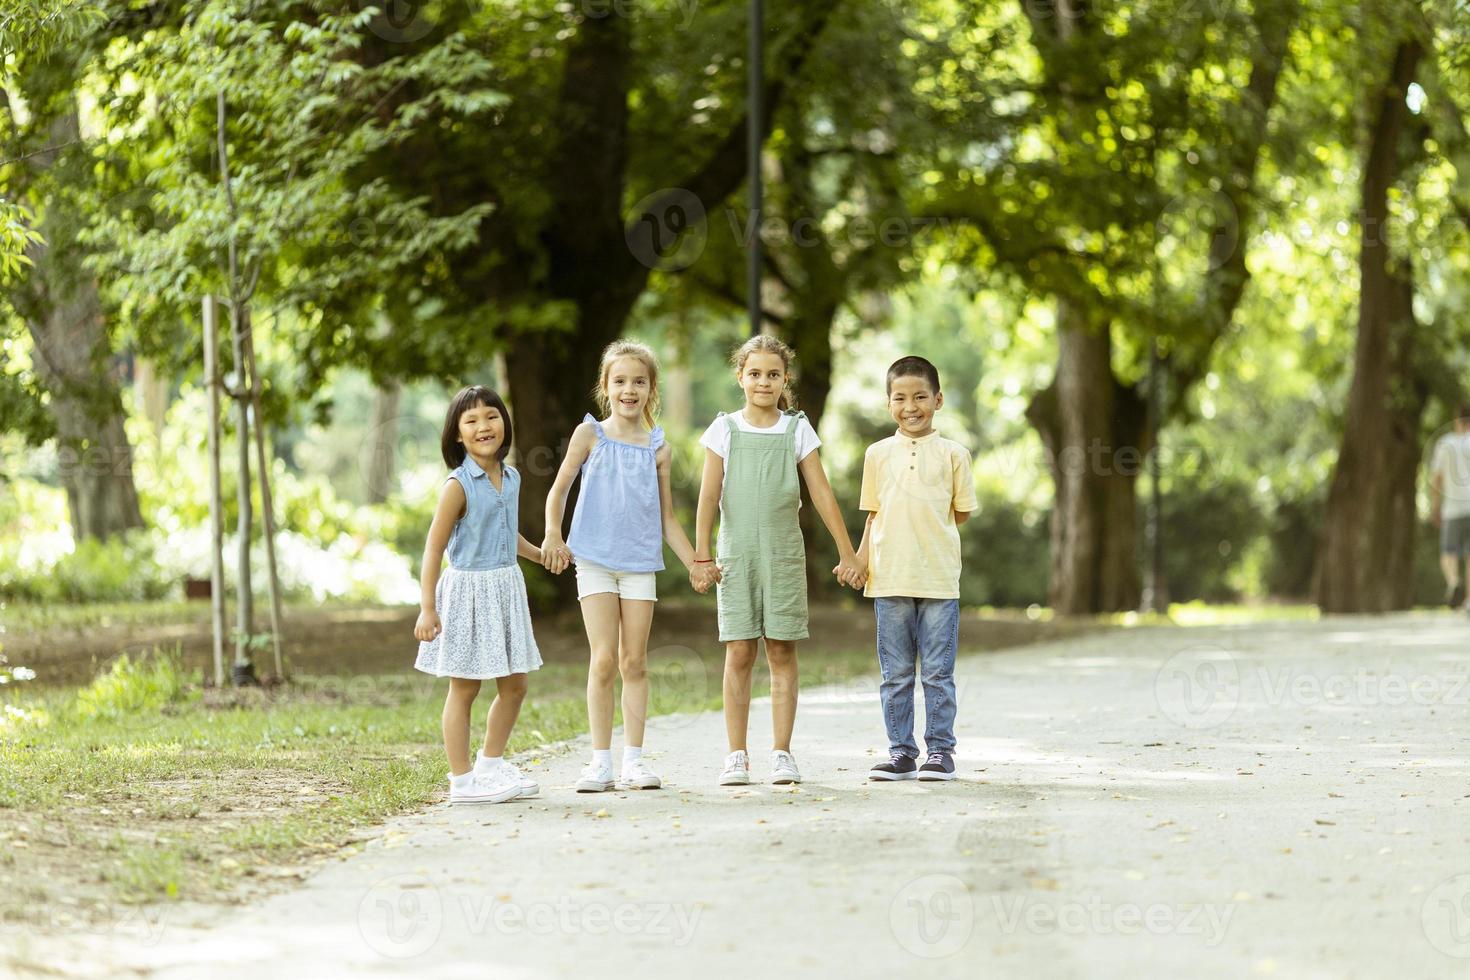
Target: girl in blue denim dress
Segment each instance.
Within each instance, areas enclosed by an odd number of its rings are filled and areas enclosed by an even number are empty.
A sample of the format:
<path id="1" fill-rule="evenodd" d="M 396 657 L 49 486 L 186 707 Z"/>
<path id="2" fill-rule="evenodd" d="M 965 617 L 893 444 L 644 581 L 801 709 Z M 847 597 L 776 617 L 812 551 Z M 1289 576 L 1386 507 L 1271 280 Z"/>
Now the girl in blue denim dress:
<path id="1" fill-rule="evenodd" d="M 539 787 L 502 756 L 525 697 L 528 673 L 543 664 L 532 629 L 524 580 L 516 556 L 541 562 L 541 552 L 516 531 L 520 474 L 503 463 L 512 443 L 511 417 L 500 395 L 483 386 L 469 386 L 457 393 L 448 407 L 440 447 L 450 474 L 442 489 L 425 547 L 421 577 L 421 610 L 414 632 L 420 643 L 415 669 L 451 680 L 442 718 L 443 735 L 450 768 L 450 801 L 454 803 L 504 802 L 537 794 Z M 495 679 L 498 692 L 489 709 L 483 745 L 473 768 L 468 757 L 468 732 L 471 710 L 483 680 Z M 450 566 L 441 573 L 441 562 L 447 551 Z"/>

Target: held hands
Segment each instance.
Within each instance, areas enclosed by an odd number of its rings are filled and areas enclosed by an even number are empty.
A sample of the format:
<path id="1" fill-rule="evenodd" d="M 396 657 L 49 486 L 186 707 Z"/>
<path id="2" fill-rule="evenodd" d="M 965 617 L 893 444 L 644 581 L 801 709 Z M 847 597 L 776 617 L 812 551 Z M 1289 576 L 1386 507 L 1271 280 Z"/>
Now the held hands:
<path id="1" fill-rule="evenodd" d="M 850 559 L 841 562 L 832 570 L 839 582 L 856 590 L 860 590 L 865 587 L 867 580 L 867 563 L 863 558 L 855 555 Z"/>
<path id="2" fill-rule="evenodd" d="M 429 642 L 435 639 L 442 630 L 441 623 L 436 611 L 432 609 L 422 609 L 414 628 L 414 637 L 420 641 Z"/>
<path id="3" fill-rule="evenodd" d="M 722 573 L 716 564 L 711 561 L 696 561 L 690 567 L 690 581 L 693 588 L 702 595 L 722 580 Z"/>
<path id="4" fill-rule="evenodd" d="M 541 547 L 543 567 L 554 574 L 559 574 L 565 570 L 574 557 L 560 536 L 553 533 L 548 533 L 543 541 Z"/>

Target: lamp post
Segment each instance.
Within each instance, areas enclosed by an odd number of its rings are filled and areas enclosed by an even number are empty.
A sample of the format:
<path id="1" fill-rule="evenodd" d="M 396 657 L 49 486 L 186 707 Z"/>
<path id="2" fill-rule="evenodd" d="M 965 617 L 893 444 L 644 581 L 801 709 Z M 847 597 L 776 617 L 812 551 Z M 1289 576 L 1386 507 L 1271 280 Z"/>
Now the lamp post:
<path id="1" fill-rule="evenodd" d="M 747 70 L 747 113 L 748 121 L 747 144 L 751 239 L 747 250 L 747 304 L 750 332 L 752 336 L 762 333 L 761 287 L 763 262 L 760 232 L 763 206 L 761 165 L 763 94 L 763 0 L 749 0 Z"/>

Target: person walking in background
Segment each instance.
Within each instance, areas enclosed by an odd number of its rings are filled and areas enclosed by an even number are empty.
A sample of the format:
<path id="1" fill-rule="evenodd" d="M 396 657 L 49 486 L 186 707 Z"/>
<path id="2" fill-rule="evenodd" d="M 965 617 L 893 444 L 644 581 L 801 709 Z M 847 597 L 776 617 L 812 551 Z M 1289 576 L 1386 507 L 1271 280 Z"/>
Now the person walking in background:
<path id="1" fill-rule="evenodd" d="M 1467 558 L 1470 554 L 1470 405 L 1463 405 L 1458 410 L 1454 431 L 1443 436 L 1435 446 L 1430 470 L 1431 522 L 1440 529 L 1440 553 L 1441 567 L 1446 583 L 1446 601 L 1449 607 L 1470 610 L 1470 605 L 1466 605 Z"/>

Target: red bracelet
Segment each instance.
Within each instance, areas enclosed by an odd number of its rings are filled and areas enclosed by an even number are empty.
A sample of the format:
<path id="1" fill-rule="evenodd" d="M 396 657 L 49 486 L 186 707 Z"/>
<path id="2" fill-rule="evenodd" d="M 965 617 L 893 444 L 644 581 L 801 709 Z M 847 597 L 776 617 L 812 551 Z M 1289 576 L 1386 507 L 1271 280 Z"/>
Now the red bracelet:
<path id="1" fill-rule="evenodd" d="M 716 560 L 712 559 L 706 559 L 702 560 L 696 559 L 693 561 L 696 563 L 712 563 Z"/>

